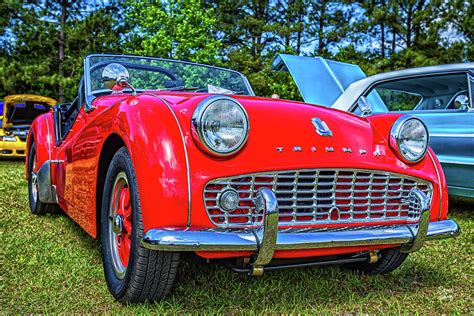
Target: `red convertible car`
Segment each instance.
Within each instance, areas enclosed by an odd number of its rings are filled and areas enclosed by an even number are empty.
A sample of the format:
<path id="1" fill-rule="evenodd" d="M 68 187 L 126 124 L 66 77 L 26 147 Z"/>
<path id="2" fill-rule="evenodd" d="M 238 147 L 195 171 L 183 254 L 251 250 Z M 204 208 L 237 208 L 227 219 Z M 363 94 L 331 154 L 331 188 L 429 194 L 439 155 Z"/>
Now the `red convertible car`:
<path id="1" fill-rule="evenodd" d="M 206 259 L 222 262 L 235 271 L 256 275 L 274 269 L 337 264 L 369 274 L 388 273 L 402 264 L 408 254 L 421 248 L 426 241 L 457 236 L 460 231 L 455 221 L 447 219 L 448 208 L 446 183 L 439 162 L 428 145 L 428 133 L 424 124 L 417 118 L 395 114 L 384 114 L 365 117 L 304 103 L 255 97 L 251 87 L 243 75 L 235 71 L 193 63 L 148 57 L 94 54 L 84 58 L 84 78 L 80 81 L 77 98 L 69 104 L 62 104 L 35 119 L 28 136 L 27 178 L 31 211 L 38 215 L 59 207 L 92 236 L 101 239 L 104 271 L 109 291 L 120 302 L 138 302 L 160 299 L 169 293 L 177 272 L 181 253 L 193 254 Z"/>

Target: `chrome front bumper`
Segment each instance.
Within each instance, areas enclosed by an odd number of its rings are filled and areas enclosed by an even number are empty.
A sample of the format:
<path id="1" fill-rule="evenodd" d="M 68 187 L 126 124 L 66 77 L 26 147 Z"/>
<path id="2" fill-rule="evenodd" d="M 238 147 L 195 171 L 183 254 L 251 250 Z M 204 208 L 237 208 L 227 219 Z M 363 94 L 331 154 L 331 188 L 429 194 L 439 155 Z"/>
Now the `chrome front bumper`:
<path id="1" fill-rule="evenodd" d="M 411 224 L 384 226 L 353 227 L 316 229 L 317 228 L 298 228 L 278 229 L 278 207 L 275 195 L 270 189 L 260 189 L 256 202 L 264 211 L 265 217 L 263 226 L 258 229 L 237 230 L 233 229 L 204 229 L 200 230 L 186 229 L 151 229 L 145 235 L 141 244 L 148 249 L 166 251 L 251 251 L 256 253 L 251 263 L 255 267 L 261 267 L 270 263 L 275 250 L 316 249 L 355 246 L 390 245 L 401 245 L 402 252 L 413 252 L 420 249 L 426 241 L 430 240 L 457 237 L 460 233 L 460 228 L 454 220 L 446 220 L 434 222 L 430 222 L 430 214 L 426 196 L 420 191 L 414 193 L 413 198 L 422 208 L 421 216 L 417 224 Z"/>

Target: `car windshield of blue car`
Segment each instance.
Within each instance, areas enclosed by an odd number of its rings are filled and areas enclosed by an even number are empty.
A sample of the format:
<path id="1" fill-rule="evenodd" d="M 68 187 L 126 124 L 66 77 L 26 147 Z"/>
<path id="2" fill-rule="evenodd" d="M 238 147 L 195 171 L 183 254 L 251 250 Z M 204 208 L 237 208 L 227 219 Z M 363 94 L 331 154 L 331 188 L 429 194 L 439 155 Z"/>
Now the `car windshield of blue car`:
<path id="1" fill-rule="evenodd" d="M 94 95 L 111 92 L 104 84 L 102 77 L 102 72 L 107 65 L 114 63 L 119 64 L 125 67 L 129 76 L 128 82 L 136 91 L 155 90 L 188 91 L 211 93 L 253 95 L 252 90 L 246 78 L 241 73 L 227 69 L 195 63 L 157 58 L 135 56 L 113 55 L 91 55 L 86 58 L 86 65 L 89 77 L 86 75 L 88 94 Z M 124 91 L 131 91 L 127 87 Z"/>

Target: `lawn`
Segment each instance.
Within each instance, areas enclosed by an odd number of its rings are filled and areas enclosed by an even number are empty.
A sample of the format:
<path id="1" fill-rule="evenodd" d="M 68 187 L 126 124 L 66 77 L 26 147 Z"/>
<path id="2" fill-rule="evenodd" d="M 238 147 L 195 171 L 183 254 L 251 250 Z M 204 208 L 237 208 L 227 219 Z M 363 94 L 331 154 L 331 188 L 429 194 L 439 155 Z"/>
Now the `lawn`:
<path id="1" fill-rule="evenodd" d="M 115 302 L 108 292 L 103 275 L 99 242 L 91 238 L 77 225 L 64 214 L 54 214 L 41 217 L 30 214 L 27 199 L 27 184 L 24 178 L 24 167 L 22 162 L 0 162 L 0 313 L 88 312 L 155 313 L 190 313 L 215 312 L 236 314 L 281 312 L 288 313 L 457 313 L 467 314 L 474 312 L 474 255 L 473 251 L 474 205 L 456 206 L 450 215 L 462 226 L 462 234 L 457 240 L 447 240 L 431 243 L 420 251 L 410 255 L 407 261 L 394 273 L 383 276 L 360 276 L 336 267 L 310 268 L 270 272 L 259 278 L 253 278 L 234 273 L 220 266 L 188 263 L 182 264 L 174 291 L 170 297 L 160 303 L 125 306 Z"/>

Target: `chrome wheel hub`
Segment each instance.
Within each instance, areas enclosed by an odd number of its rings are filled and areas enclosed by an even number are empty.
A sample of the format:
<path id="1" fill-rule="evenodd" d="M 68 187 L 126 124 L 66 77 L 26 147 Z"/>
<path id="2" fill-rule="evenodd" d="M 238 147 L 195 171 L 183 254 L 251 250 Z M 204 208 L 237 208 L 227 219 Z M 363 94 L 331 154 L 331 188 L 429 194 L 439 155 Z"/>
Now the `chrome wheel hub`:
<path id="1" fill-rule="evenodd" d="M 122 171 L 117 174 L 113 185 L 110 199 L 109 212 L 109 244 L 111 255 L 113 269 L 115 274 L 118 279 L 123 279 L 126 273 L 130 255 L 132 230 L 132 213 L 130 195 L 130 191 L 128 181 L 126 174 Z"/>
<path id="2" fill-rule="evenodd" d="M 112 222 L 112 231 L 116 234 L 121 234 L 123 231 L 123 216 L 121 215 L 116 215 Z"/>

